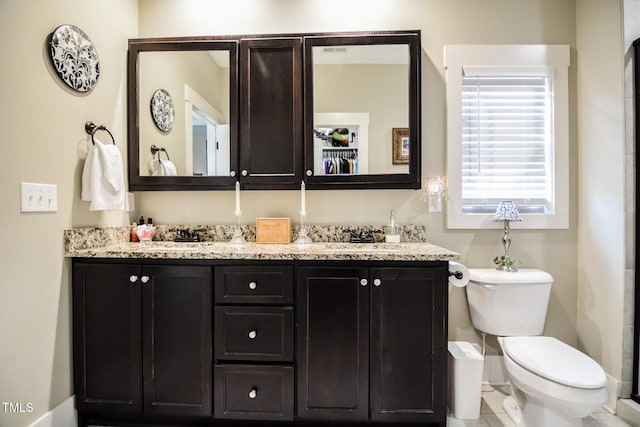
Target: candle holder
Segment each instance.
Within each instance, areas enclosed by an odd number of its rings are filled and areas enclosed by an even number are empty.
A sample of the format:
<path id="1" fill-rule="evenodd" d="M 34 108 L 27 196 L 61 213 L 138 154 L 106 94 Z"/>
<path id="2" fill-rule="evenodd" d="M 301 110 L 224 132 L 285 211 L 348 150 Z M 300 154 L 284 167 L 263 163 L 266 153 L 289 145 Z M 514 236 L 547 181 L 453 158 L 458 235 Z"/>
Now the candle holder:
<path id="1" fill-rule="evenodd" d="M 307 212 L 305 211 L 300 211 L 301 223 L 300 228 L 299 235 L 295 242 L 297 244 L 308 244 L 312 243 L 312 239 L 308 236 L 308 232 L 306 226 L 306 216 Z"/>
<path id="2" fill-rule="evenodd" d="M 235 214 L 237 218 L 237 223 L 234 230 L 233 236 L 229 242 L 229 243 L 236 244 L 245 244 L 246 242 L 242 234 L 241 227 L 241 211 L 236 209 Z"/>

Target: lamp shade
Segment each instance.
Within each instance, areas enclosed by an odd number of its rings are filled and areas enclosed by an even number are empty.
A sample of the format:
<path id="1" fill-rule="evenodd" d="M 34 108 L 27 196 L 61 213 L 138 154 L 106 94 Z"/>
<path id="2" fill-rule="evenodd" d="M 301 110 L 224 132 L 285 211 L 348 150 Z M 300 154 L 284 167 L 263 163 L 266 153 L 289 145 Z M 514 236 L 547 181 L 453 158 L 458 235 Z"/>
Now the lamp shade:
<path id="1" fill-rule="evenodd" d="M 511 201 L 503 201 L 499 203 L 499 204 L 494 216 L 492 220 L 493 222 L 510 221 L 522 221 L 522 218 L 519 213 L 515 204 Z"/>

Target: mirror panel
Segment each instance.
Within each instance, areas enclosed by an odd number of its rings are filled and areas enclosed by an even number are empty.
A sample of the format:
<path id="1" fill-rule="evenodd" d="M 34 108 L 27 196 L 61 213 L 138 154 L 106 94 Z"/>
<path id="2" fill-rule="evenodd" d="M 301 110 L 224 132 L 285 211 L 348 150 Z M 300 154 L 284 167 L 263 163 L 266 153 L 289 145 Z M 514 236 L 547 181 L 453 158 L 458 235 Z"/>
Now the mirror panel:
<path id="1" fill-rule="evenodd" d="M 140 71 L 139 96 L 139 106 L 149 105 L 156 90 L 163 89 L 171 96 L 174 107 L 173 128 L 165 132 L 158 127 L 152 117 L 151 109 L 141 108 L 139 112 L 140 134 L 140 175 L 166 177 L 170 171 L 165 170 L 163 162 L 172 161 L 178 176 L 228 176 L 230 168 L 229 131 L 229 52 L 225 50 L 219 51 L 187 51 L 141 52 L 139 56 Z M 162 150 L 152 155 L 151 145 L 158 147 Z"/>
<path id="2" fill-rule="evenodd" d="M 229 188 L 235 181 L 231 175 L 237 168 L 237 42 L 222 40 L 200 40 L 185 38 L 181 39 L 147 39 L 131 40 L 129 44 L 129 78 L 134 77 L 135 86 L 129 88 L 129 116 L 130 186 L 132 190 L 179 189 Z M 173 113 L 170 129 L 157 123 L 158 111 L 164 109 L 166 114 Z M 166 95 L 162 105 L 155 104 L 154 95 L 160 88 L 169 94 L 172 105 L 167 108 Z"/>
<path id="3" fill-rule="evenodd" d="M 341 188 L 420 188 L 419 71 L 419 34 L 368 33 L 364 35 L 305 37 L 306 126 L 305 132 L 307 180 L 317 188 L 323 187 L 330 188 L 332 183 L 345 183 Z"/>
<path id="4" fill-rule="evenodd" d="M 408 161 L 404 163 L 394 162 L 393 153 L 389 146 L 393 136 L 393 128 L 409 128 L 409 49 L 407 44 L 383 45 L 314 46 L 312 50 L 313 59 L 314 165 L 323 164 L 324 168 L 314 167 L 314 175 L 333 173 L 372 174 L 409 173 Z M 345 160 L 355 166 L 350 168 L 327 168 L 334 164 L 345 164 Z"/>

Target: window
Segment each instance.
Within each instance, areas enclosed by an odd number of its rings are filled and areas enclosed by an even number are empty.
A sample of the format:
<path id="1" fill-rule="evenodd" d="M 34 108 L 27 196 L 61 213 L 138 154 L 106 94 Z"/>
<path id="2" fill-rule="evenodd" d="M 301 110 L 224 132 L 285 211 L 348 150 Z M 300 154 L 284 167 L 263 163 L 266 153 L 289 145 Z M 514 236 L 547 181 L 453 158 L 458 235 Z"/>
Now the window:
<path id="1" fill-rule="evenodd" d="M 498 203 L 503 200 L 513 200 L 525 219 L 518 225 L 524 228 L 568 228 L 568 95 L 567 72 L 569 60 L 569 46 L 513 45 L 491 46 L 445 46 L 445 64 L 447 75 L 447 177 L 449 196 L 447 220 L 448 228 L 486 228 L 495 227 L 491 220 Z"/>

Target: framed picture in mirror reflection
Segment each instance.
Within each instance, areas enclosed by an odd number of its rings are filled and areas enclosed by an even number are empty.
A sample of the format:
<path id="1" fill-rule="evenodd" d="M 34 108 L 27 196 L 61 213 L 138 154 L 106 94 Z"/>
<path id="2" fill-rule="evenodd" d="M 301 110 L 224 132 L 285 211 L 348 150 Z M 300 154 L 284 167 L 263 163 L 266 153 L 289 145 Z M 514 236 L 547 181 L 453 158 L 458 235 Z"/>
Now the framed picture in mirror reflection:
<path id="1" fill-rule="evenodd" d="M 392 164 L 409 164 L 409 159 L 410 147 L 409 130 L 408 128 L 392 128 Z"/>

